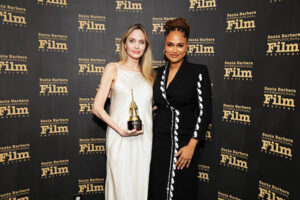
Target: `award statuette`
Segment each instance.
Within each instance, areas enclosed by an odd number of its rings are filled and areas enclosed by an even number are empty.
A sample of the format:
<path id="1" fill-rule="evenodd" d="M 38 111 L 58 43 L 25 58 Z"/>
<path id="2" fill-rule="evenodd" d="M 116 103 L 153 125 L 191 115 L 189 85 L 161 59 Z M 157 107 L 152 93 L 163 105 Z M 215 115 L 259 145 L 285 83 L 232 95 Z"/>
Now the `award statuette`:
<path id="1" fill-rule="evenodd" d="M 132 99 L 129 109 L 129 119 L 127 123 L 128 127 L 128 130 L 134 130 L 134 129 L 138 130 L 142 130 L 142 122 L 140 118 L 139 117 L 138 113 L 138 109 L 133 97 L 133 91 L 131 88 L 131 93 Z"/>

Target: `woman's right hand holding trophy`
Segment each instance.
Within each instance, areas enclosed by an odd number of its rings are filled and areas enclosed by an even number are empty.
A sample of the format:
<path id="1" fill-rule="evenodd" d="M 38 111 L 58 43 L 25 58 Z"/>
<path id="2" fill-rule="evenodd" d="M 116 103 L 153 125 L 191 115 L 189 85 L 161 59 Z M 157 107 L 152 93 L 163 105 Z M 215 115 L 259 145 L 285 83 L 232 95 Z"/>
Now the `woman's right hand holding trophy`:
<path id="1" fill-rule="evenodd" d="M 122 136 L 127 137 L 132 136 L 136 136 L 142 134 L 144 131 L 144 127 L 140 118 L 139 117 L 138 112 L 138 108 L 134 100 L 133 95 L 133 89 L 131 89 L 131 93 L 132 99 L 129 109 L 129 119 L 127 123 L 127 129 L 124 130 L 122 134 Z"/>

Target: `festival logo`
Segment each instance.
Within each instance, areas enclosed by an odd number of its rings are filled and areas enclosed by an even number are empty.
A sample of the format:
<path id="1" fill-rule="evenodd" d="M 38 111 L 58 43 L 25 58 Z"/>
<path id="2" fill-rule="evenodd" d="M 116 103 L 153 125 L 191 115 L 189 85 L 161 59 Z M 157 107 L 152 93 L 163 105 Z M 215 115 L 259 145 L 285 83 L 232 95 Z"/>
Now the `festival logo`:
<path id="1" fill-rule="evenodd" d="M 68 88 L 67 83 L 68 85 L 68 79 L 58 78 L 40 78 L 39 81 L 40 90 L 39 94 L 43 96 L 57 96 L 55 95 L 61 96 L 68 95 Z"/>
<path id="2" fill-rule="evenodd" d="M 216 0 L 189 0 L 189 11 L 192 12 L 201 11 L 205 11 L 216 10 L 217 7 Z"/>
<path id="3" fill-rule="evenodd" d="M 25 189 L 15 190 L 14 191 L 2 194 L 0 194 L 0 200 L 29 200 L 30 194 L 30 189 L 28 188 Z"/>
<path id="4" fill-rule="evenodd" d="M 28 74 L 27 56 L 13 55 L 0 55 L 0 74 Z"/>
<path id="5" fill-rule="evenodd" d="M 268 35 L 267 38 L 267 47 L 266 56 L 287 56 L 292 55 L 290 56 L 299 55 L 299 47 L 300 37 L 300 33 L 290 33 L 288 34 Z"/>
<path id="6" fill-rule="evenodd" d="M 92 110 L 93 102 L 94 102 L 94 98 L 83 98 L 79 97 L 79 114 L 91 114 Z"/>
<path id="7" fill-rule="evenodd" d="M 41 129 L 40 136 L 49 136 L 64 135 L 68 135 L 69 133 L 69 119 L 65 119 L 61 118 L 57 119 L 53 118 L 55 119 L 41 119 L 40 122 L 40 127 Z"/>
<path id="8" fill-rule="evenodd" d="M 49 178 L 53 178 L 58 176 L 62 176 L 69 175 L 69 160 L 55 160 L 53 161 L 41 162 L 41 178 L 44 179 Z"/>
<path id="9" fill-rule="evenodd" d="M 20 162 L 27 161 L 31 160 L 30 159 L 30 144 L 19 144 L 17 145 L 12 145 L 8 146 L 0 147 L 0 164 L 8 164 Z"/>
<path id="10" fill-rule="evenodd" d="M 104 154 L 105 152 L 105 138 L 79 138 L 79 154 Z"/>
<path id="11" fill-rule="evenodd" d="M 275 108 L 294 111 L 296 108 L 295 102 L 296 96 L 296 89 L 281 88 L 269 87 L 264 87 L 264 98 L 263 105 L 264 107 Z"/>
<path id="12" fill-rule="evenodd" d="M 272 4 L 277 4 L 285 1 L 287 0 L 267 0 L 268 2 Z"/>
<path id="13" fill-rule="evenodd" d="M 45 6 L 52 6 L 64 8 L 67 8 L 68 4 L 68 0 L 37 0 L 37 4 Z"/>
<path id="14" fill-rule="evenodd" d="M 98 193 L 96 194 L 103 193 L 104 193 L 104 178 L 92 178 L 88 179 L 79 179 L 78 181 L 78 185 L 79 191 L 78 189 L 78 194 L 82 194 L 84 195 L 89 194 L 93 194 Z"/>
<path id="15" fill-rule="evenodd" d="M 217 200 L 241 200 L 243 199 L 233 196 L 233 195 L 218 191 L 218 196 Z"/>
<path id="16" fill-rule="evenodd" d="M 220 164 L 224 166 L 230 167 L 244 171 L 247 171 L 248 169 L 248 154 L 246 153 L 230 149 L 222 148 L 221 147 L 220 156 L 221 154 Z"/>
<path id="17" fill-rule="evenodd" d="M 266 200 L 264 199 L 271 200 L 275 199 L 278 200 L 285 200 L 289 199 L 289 195 L 290 195 L 289 191 L 285 190 L 281 188 L 266 182 L 259 180 L 259 184 L 258 191 L 259 189 L 258 196 L 258 200 Z"/>
<path id="18" fill-rule="evenodd" d="M 68 36 L 67 35 L 55 34 L 42 33 L 38 33 L 38 43 L 39 41 L 38 49 L 39 51 L 48 52 L 67 52 L 68 50 L 67 44 L 68 38 Z"/>
<path id="19" fill-rule="evenodd" d="M 252 81 L 253 77 L 253 62 L 249 61 L 225 61 L 224 66 L 224 79 L 227 80 L 241 80 Z"/>
<path id="20" fill-rule="evenodd" d="M 6 118 L 25 117 L 29 117 L 30 112 L 29 111 L 29 99 L 10 99 L 6 100 L 0 100 L 0 118 L 2 119 Z"/>
<path id="21" fill-rule="evenodd" d="M 116 12 L 141 12 L 143 11 L 142 0 L 115 0 L 116 6 L 115 8 Z"/>
<path id="22" fill-rule="evenodd" d="M 208 128 L 205 135 L 205 140 L 207 141 L 211 141 L 212 139 L 211 131 L 212 129 L 212 124 L 210 124 L 209 123 Z"/>
<path id="23" fill-rule="evenodd" d="M 119 54 L 120 52 L 120 46 L 121 38 L 116 37 L 115 40 L 115 54 Z"/>
<path id="24" fill-rule="evenodd" d="M 3 22 L 0 24 L 6 25 L 10 25 L 20 27 L 26 27 L 26 17 L 25 19 L 26 12 L 26 8 L 18 7 L 17 6 L 5 5 L 0 4 L 0 22 Z"/>
<path id="25" fill-rule="evenodd" d="M 215 52 L 215 38 L 190 38 L 189 41 L 187 53 L 190 56 L 214 56 Z"/>
<path id="26" fill-rule="evenodd" d="M 283 158 L 292 160 L 293 154 L 292 156 L 293 144 L 293 139 L 288 138 L 263 132 L 261 142 L 262 140 L 261 150 L 262 152 L 278 156 Z"/>
<path id="27" fill-rule="evenodd" d="M 78 61 L 78 68 L 79 66 L 78 74 L 81 75 L 100 75 L 104 72 L 105 64 L 106 60 L 105 59 L 97 58 L 79 58 Z"/>
<path id="28" fill-rule="evenodd" d="M 175 19 L 175 17 L 152 17 L 152 34 L 164 34 L 165 30 L 164 29 L 164 25 L 166 21 L 167 23 L 167 21 Z"/>
<path id="29" fill-rule="evenodd" d="M 163 66 L 164 66 L 168 63 L 164 60 L 153 60 L 153 64 L 152 62 L 153 66 L 153 68 L 157 68 Z"/>
<path id="30" fill-rule="evenodd" d="M 245 12 L 228 13 L 227 15 L 226 24 L 226 32 L 230 33 L 233 32 L 251 31 L 255 31 L 256 25 L 256 11 L 247 11 Z"/>
<path id="31" fill-rule="evenodd" d="M 199 164 L 198 165 L 198 175 L 197 177 L 199 181 L 200 179 L 200 181 L 208 183 L 210 180 L 209 176 L 210 168 L 210 167 L 205 165 Z"/>
<path id="32" fill-rule="evenodd" d="M 251 107 L 247 106 L 239 105 L 223 104 L 223 114 L 222 121 L 226 122 L 243 124 L 246 125 L 250 125 L 251 123 L 250 115 L 251 113 Z"/>
<path id="33" fill-rule="evenodd" d="M 105 23 L 106 21 L 106 17 L 104 16 L 92 15 L 88 15 L 78 14 L 78 31 L 87 32 L 96 32 L 103 33 L 106 31 L 106 27 Z"/>

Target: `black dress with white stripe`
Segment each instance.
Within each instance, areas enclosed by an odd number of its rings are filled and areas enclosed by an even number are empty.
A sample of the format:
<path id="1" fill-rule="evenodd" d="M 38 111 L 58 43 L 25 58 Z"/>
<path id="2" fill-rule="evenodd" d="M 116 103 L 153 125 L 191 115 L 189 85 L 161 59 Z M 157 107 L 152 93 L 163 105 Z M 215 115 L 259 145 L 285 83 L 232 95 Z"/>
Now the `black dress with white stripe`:
<path id="1" fill-rule="evenodd" d="M 191 138 L 200 140 L 204 139 L 210 118 L 211 114 L 211 90 L 209 74 L 206 66 L 188 63 L 185 59 L 167 89 L 166 87 L 169 71 L 169 65 L 164 66 L 157 69 L 157 74 L 153 89 L 153 95 L 154 103 L 158 108 L 154 117 L 153 126 L 153 142 L 148 199 L 151 200 L 197 200 L 197 178 L 198 148 L 196 148 L 190 167 L 182 170 L 177 170 L 175 166 L 177 159 L 174 155 L 178 152 L 179 149 L 188 144 Z"/>

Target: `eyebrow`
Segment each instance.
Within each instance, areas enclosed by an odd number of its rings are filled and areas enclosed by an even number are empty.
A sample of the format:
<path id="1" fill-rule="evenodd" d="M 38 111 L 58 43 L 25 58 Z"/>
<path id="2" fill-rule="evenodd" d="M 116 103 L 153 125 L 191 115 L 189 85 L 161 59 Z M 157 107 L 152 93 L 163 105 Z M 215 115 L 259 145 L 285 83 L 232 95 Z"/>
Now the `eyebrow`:
<path id="1" fill-rule="evenodd" d="M 168 43 L 175 44 L 185 44 L 185 42 L 183 42 L 175 43 L 170 41 L 166 43 L 170 44 Z"/>
<path id="2" fill-rule="evenodd" d="M 137 41 L 147 41 L 145 39 L 141 39 L 139 40 Z M 131 40 L 136 40 L 135 38 L 128 38 L 129 40 L 133 39 Z"/>

